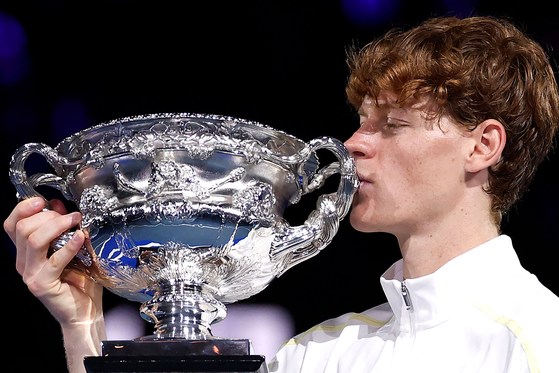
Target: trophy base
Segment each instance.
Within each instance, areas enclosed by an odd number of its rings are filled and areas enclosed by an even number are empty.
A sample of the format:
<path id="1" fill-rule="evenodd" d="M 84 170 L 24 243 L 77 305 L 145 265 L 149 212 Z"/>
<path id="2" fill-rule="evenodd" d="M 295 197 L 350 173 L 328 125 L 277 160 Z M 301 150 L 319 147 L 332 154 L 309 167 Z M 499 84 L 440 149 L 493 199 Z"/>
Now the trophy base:
<path id="1" fill-rule="evenodd" d="M 210 372 L 267 373 L 264 356 L 250 354 L 250 340 L 229 340 L 223 339 L 221 340 L 166 340 L 144 341 L 104 341 L 102 348 L 102 356 L 96 357 L 86 357 L 84 361 L 87 373 L 124 373 L 135 372 L 139 373 L 164 372 Z"/>

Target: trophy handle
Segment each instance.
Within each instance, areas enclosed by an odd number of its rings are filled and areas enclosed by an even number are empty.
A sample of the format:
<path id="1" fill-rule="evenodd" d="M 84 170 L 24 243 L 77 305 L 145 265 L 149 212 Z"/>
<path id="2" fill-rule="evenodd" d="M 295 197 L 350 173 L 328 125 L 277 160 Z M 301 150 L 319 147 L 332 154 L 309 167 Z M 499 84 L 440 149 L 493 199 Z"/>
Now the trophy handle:
<path id="1" fill-rule="evenodd" d="M 45 201 L 45 210 L 52 210 L 52 206 L 46 198 L 34 189 L 39 186 L 49 186 L 61 191 L 64 197 L 68 200 L 74 200 L 69 191 L 67 183 L 65 179 L 54 174 L 44 173 L 35 174 L 28 176 L 25 170 L 25 163 L 29 156 L 34 153 L 42 155 L 58 174 L 62 174 L 63 166 L 73 165 L 66 158 L 62 157 L 52 148 L 47 145 L 40 143 L 29 143 L 19 148 L 14 154 L 10 163 L 10 179 L 17 191 L 17 196 L 20 201 L 26 199 L 37 197 L 42 197 Z M 65 232 L 51 243 L 52 250 L 55 251 L 62 247 L 71 239 L 73 232 L 69 230 Z M 91 257 L 84 246 L 82 247 L 76 256 L 87 266 L 91 264 Z"/>
<path id="2" fill-rule="evenodd" d="M 303 192 L 307 193 L 320 188 L 328 177 L 336 173 L 340 174 L 340 181 L 336 193 L 322 195 L 317 202 L 317 208 L 311 212 L 308 218 L 302 226 L 290 227 L 288 223 L 284 221 L 278 225 L 275 239 L 272 244 L 271 253 L 272 259 L 281 261 L 279 276 L 295 265 L 317 254 L 331 242 L 338 229 L 340 220 L 346 215 L 351 206 L 353 195 L 358 185 L 358 179 L 356 175 L 354 161 L 345 147 L 339 140 L 328 137 L 313 139 L 299 154 L 300 174 L 302 174 L 305 162 L 319 149 L 326 149 L 334 153 L 338 161 L 323 168 L 307 179 L 303 177 L 301 181 Z M 284 162 L 291 163 L 291 157 L 285 157 Z"/>
<path id="3" fill-rule="evenodd" d="M 42 155 L 58 174 L 62 173 L 63 166 L 70 164 L 64 157 L 59 156 L 55 150 L 47 145 L 40 143 L 29 143 L 19 148 L 12 157 L 10 165 L 10 179 L 17 191 L 17 196 L 19 200 L 27 199 L 35 197 L 40 197 L 46 200 L 45 209 L 51 209 L 50 204 L 35 188 L 42 185 L 50 186 L 61 191 L 66 199 L 73 200 L 69 192 L 66 180 L 61 177 L 54 174 L 42 173 L 28 176 L 25 170 L 25 163 L 30 155 L 36 153 Z"/>

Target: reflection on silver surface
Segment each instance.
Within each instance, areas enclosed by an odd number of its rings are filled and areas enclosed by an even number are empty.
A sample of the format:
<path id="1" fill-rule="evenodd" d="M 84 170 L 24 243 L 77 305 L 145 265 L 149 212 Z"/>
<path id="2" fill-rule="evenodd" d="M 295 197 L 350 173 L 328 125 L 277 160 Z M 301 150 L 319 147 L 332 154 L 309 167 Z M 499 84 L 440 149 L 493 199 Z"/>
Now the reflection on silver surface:
<path id="1" fill-rule="evenodd" d="M 224 318 L 226 313 L 224 304 L 244 299 L 261 291 L 275 278 L 296 264 L 313 256 L 330 243 L 349 207 L 357 183 L 353 161 L 344 146 L 337 140 L 325 137 L 305 142 L 261 124 L 228 117 L 184 114 L 162 114 L 120 119 L 84 130 L 64 140 L 54 149 L 42 144 L 26 144 L 15 153 L 10 168 L 10 176 L 21 199 L 40 196 L 34 189 L 40 185 L 49 185 L 58 189 L 78 206 L 83 215 L 81 227 L 89 238 L 78 255 L 83 268 L 97 281 L 113 292 L 128 299 L 142 302 L 142 316 L 156 324 L 155 335 L 146 339 L 177 338 L 200 339 L 212 338 L 209 325 Z M 282 217 L 285 208 L 305 194 L 321 187 L 325 179 L 336 172 L 341 176 L 337 192 L 321 196 L 315 209 L 302 226 L 291 227 Z M 57 174 L 27 175 L 23 166 L 31 153 L 43 154 Z M 319 149 L 329 149 L 339 160 L 319 170 L 315 151 Z M 72 234 L 67 233 L 54 243 L 55 249 L 64 245 Z"/>

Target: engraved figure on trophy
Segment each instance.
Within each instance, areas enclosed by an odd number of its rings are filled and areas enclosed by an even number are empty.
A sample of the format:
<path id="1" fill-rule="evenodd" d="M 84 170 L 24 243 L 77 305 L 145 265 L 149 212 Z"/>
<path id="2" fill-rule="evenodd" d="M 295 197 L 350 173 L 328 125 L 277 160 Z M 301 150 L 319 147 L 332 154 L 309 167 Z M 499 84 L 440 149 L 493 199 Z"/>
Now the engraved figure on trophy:
<path id="1" fill-rule="evenodd" d="M 141 313 L 143 318 L 155 324 L 154 334 L 128 343 L 104 343 L 104 355 L 164 355 L 173 342 L 180 341 L 182 354 L 189 341 L 206 341 L 205 349 L 194 349 L 193 355 L 212 355 L 207 346 L 217 346 L 221 355 L 250 355 L 250 350 L 233 341 L 222 340 L 211 335 L 211 325 L 226 317 L 226 304 L 247 298 L 261 291 L 274 279 L 293 266 L 315 255 L 332 241 L 341 220 L 349 210 L 357 182 L 353 160 L 341 142 L 325 136 L 306 143 L 290 135 L 258 123 L 228 117 L 194 114 L 160 114 L 119 119 L 83 130 L 69 137 L 53 148 L 43 144 L 26 144 L 15 152 L 10 167 L 10 176 L 20 199 L 42 196 L 34 189 L 42 184 L 58 188 L 67 199 L 76 203 L 83 216 L 81 228 L 89 239 L 76 257 L 76 263 L 95 280 L 114 293 L 129 300 L 142 302 Z M 321 187 L 325 179 L 336 173 L 341 174 L 337 192 L 320 196 L 315 209 L 302 226 L 291 227 L 282 217 L 287 206 L 298 202 L 301 196 Z M 56 174 L 26 175 L 24 164 L 31 153 L 42 154 L 54 169 Z M 320 169 L 315 152 L 319 149 L 329 149 L 339 160 Z M 52 244 L 52 250 L 62 247 L 72 235 L 69 231 Z"/>

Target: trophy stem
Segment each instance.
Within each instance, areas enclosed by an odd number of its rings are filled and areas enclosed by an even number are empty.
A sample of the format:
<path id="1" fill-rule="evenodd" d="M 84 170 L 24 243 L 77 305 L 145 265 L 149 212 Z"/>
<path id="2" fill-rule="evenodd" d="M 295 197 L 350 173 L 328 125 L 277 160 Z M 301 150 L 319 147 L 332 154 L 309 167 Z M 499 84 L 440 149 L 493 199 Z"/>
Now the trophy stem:
<path id="1" fill-rule="evenodd" d="M 182 282 L 166 282 L 156 286 L 153 298 L 142 305 L 141 310 L 142 317 L 151 322 L 155 323 L 155 330 L 153 335 L 140 338 L 138 340 L 171 339 L 203 340 L 216 338 L 211 335 L 211 324 L 220 321 L 226 316 L 226 307 L 209 293 L 202 290 L 202 286 L 189 284 Z"/>

